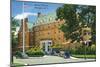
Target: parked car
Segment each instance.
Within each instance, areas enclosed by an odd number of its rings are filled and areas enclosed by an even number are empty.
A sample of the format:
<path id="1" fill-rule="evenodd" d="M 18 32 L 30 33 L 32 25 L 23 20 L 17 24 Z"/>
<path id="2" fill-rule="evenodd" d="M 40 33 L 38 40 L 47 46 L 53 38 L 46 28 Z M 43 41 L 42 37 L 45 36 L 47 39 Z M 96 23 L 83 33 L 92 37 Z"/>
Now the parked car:
<path id="1" fill-rule="evenodd" d="M 64 54 L 64 58 L 70 58 L 70 55 L 69 51 L 65 51 Z"/>
<path id="2" fill-rule="evenodd" d="M 64 58 L 70 58 L 70 54 L 69 51 L 60 51 L 60 56 Z"/>

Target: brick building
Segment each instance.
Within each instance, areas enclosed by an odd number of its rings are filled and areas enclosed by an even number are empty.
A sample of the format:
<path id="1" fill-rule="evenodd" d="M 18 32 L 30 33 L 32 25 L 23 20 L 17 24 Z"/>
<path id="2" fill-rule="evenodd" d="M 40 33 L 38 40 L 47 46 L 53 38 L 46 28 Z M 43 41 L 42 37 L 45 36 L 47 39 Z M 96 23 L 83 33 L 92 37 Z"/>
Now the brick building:
<path id="1" fill-rule="evenodd" d="M 56 20 L 58 21 L 53 21 L 55 22 L 51 23 L 40 25 L 33 27 L 33 32 L 35 40 L 35 44 L 38 45 L 40 44 L 40 41 L 45 40 L 52 40 L 53 44 L 62 44 L 63 42 L 67 42 L 66 41 L 63 35 L 65 34 L 58 28 L 64 23 L 64 20 Z"/>
<path id="2" fill-rule="evenodd" d="M 28 18 L 25 18 L 25 23 L 24 21 L 25 25 L 24 23 L 25 27 L 24 25 L 25 29 L 25 47 L 28 47 L 26 48 L 31 47 L 37 46 L 45 49 L 44 50 L 44 51 L 49 52 L 49 46 L 54 45 L 60 44 L 60 45 L 64 43 L 66 43 L 66 39 L 64 37 L 64 33 L 59 29 L 62 24 L 64 24 L 65 21 L 63 20 L 59 20 L 61 19 L 56 20 L 56 14 L 54 13 L 46 15 L 42 15 L 40 12 L 38 15 L 38 19 L 37 20 L 33 25 L 32 29 L 30 30 L 28 29 L 28 25 L 27 21 L 28 23 Z M 22 48 L 23 40 L 22 36 L 23 32 L 22 33 L 23 29 L 23 23 L 21 20 L 21 24 L 20 29 L 18 33 L 19 44 L 19 48 Z"/>
<path id="3" fill-rule="evenodd" d="M 25 18 L 24 21 L 24 28 L 25 34 L 24 32 L 25 36 L 25 40 L 24 38 L 25 44 L 26 49 L 29 48 L 29 42 L 30 44 L 29 39 L 30 41 L 29 36 L 29 32 L 30 34 L 28 27 L 27 22 L 28 24 L 28 18 Z M 20 50 L 23 46 L 23 20 L 21 20 L 21 24 L 20 28 L 18 32 L 18 47 Z"/>

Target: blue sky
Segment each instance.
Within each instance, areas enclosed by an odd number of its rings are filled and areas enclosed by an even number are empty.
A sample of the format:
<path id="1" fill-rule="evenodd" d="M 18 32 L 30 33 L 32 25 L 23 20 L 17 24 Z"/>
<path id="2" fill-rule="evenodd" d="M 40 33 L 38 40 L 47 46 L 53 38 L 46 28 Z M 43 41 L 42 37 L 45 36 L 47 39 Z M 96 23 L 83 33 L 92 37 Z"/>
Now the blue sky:
<path id="1" fill-rule="evenodd" d="M 50 13 L 55 12 L 57 8 L 63 5 L 63 4 L 47 3 L 33 2 L 24 2 L 24 9 L 24 13 L 32 13 L 37 14 L 35 13 L 41 12 L 42 14 L 46 14 Z M 18 15 L 21 15 L 22 13 L 22 11 L 23 7 L 22 9 L 23 3 L 23 2 L 18 1 L 14 0 L 12 0 L 12 4 L 11 2 L 12 6 L 10 7 L 12 7 L 11 11 L 12 9 L 12 16 L 15 17 Z M 38 16 L 33 15 L 35 16 L 31 15 L 29 17 L 28 15 L 29 21 L 30 22 L 35 22 L 37 17 Z"/>

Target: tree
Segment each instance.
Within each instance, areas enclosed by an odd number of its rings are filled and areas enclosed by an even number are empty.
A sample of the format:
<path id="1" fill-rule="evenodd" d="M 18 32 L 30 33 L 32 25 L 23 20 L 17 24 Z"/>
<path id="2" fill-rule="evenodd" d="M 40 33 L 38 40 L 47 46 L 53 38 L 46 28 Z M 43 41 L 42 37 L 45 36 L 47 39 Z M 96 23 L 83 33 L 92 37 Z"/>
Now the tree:
<path id="1" fill-rule="evenodd" d="M 57 9 L 57 17 L 61 19 L 65 19 L 65 23 L 62 25 L 60 29 L 66 34 L 63 35 L 67 38 L 65 39 L 71 39 L 72 41 L 72 42 L 76 40 L 79 41 L 80 37 L 79 39 L 80 33 L 79 34 L 80 30 L 79 21 L 77 17 L 78 17 L 78 12 L 77 14 L 78 10 L 78 6 L 76 5 L 72 5 L 68 4 L 70 5 L 64 4 L 63 6 Z"/>
<path id="2" fill-rule="evenodd" d="M 12 17 L 11 20 L 11 31 L 12 43 L 12 48 L 15 49 L 18 43 L 18 39 L 16 35 L 15 36 L 16 28 L 18 25 L 19 27 L 18 21 Z"/>
<path id="3" fill-rule="evenodd" d="M 18 43 L 18 39 L 15 35 L 17 25 L 18 26 L 19 26 L 18 21 L 16 19 L 15 20 L 13 16 L 11 19 L 11 42 L 12 46 L 11 44 L 12 51 L 10 52 L 12 52 L 11 59 L 11 63 L 13 63 L 13 49 L 16 49 L 16 47 Z"/>
<path id="4" fill-rule="evenodd" d="M 58 8 L 56 12 L 57 12 L 57 18 L 60 19 L 65 19 L 65 23 L 59 28 L 64 32 L 64 37 L 65 35 L 66 39 L 71 39 L 73 43 L 75 41 L 80 41 L 81 40 L 81 36 L 82 32 L 81 32 L 83 27 L 86 25 L 92 29 L 92 39 L 95 43 L 95 37 L 94 37 L 96 32 L 95 28 L 96 20 L 95 21 L 96 15 L 96 7 L 94 6 L 78 5 L 64 4 L 63 6 Z"/>
<path id="5" fill-rule="evenodd" d="M 94 6 L 86 6 L 82 7 L 81 5 L 80 10 L 81 8 L 80 17 L 80 21 L 84 23 L 86 25 L 91 28 L 92 32 L 91 31 L 92 37 L 91 39 L 93 44 L 95 44 L 96 40 L 96 7 Z"/>

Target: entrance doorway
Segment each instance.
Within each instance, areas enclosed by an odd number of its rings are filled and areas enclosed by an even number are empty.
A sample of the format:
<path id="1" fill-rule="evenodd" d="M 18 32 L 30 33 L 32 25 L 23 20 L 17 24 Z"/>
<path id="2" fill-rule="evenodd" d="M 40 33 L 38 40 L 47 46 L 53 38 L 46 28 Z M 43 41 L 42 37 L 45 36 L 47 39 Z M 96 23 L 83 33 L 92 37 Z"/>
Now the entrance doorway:
<path id="1" fill-rule="evenodd" d="M 51 54 L 52 50 L 52 48 L 50 47 L 52 44 L 52 40 L 43 40 L 41 41 L 40 42 L 40 46 L 45 53 L 47 54 Z"/>

